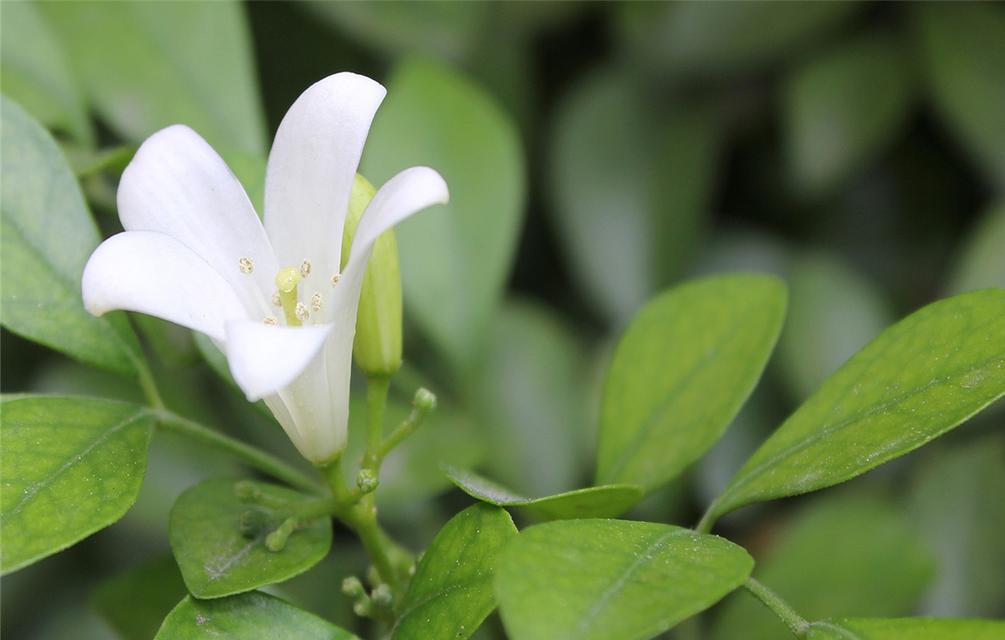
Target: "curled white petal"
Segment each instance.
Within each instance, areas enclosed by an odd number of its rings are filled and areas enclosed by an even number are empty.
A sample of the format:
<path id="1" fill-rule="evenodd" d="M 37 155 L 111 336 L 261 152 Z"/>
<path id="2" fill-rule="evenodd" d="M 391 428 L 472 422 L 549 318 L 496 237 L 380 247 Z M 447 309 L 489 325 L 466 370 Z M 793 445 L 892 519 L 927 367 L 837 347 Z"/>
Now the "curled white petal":
<path id="1" fill-rule="evenodd" d="M 218 341 L 225 340 L 225 325 L 228 321 L 246 316 L 243 305 L 228 283 L 208 264 L 187 247 L 171 237 L 158 233 L 143 231 L 129 231 L 109 237 L 92 254 L 85 267 L 82 279 L 82 292 L 85 308 L 96 316 L 112 310 L 126 310 L 149 314 L 201 332 Z"/>
<path id="2" fill-rule="evenodd" d="M 232 376 L 251 402 L 277 392 L 288 385 L 303 372 L 319 352 L 332 328 L 329 324 L 298 327 L 274 326 L 251 320 L 237 320 L 226 323 L 226 353 Z"/>
<path id="3" fill-rule="evenodd" d="M 323 281 L 338 271 L 343 226 L 352 185 L 372 119 L 385 94 L 385 89 L 378 83 L 366 77 L 350 73 L 340 73 L 325 78 L 308 88 L 293 104 L 280 124 L 268 161 L 265 192 L 265 228 L 282 265 L 300 265 L 305 258 L 312 262 L 312 270 L 319 273 L 321 277 L 306 278 L 302 285 L 305 300 L 317 292 L 324 292 Z"/>
<path id="4" fill-rule="evenodd" d="M 191 249 L 228 281 L 242 300 L 249 314 L 260 314 L 267 308 L 263 292 L 271 291 L 271 281 L 277 270 L 277 264 L 269 239 L 242 186 L 221 158 L 197 133 L 184 125 L 174 125 L 156 132 L 143 143 L 122 175 L 117 195 L 119 213 L 124 229 L 131 231 L 153 231 L 169 235 Z"/>

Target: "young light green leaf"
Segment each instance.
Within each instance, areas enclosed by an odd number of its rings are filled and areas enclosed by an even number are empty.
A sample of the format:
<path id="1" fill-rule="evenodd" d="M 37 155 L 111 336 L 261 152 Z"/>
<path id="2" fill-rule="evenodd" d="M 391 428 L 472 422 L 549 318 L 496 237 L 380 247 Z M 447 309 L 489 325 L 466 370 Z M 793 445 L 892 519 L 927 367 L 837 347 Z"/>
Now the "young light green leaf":
<path id="1" fill-rule="evenodd" d="M 948 293 L 953 294 L 986 287 L 1005 287 L 1005 253 L 1000 248 L 1005 245 L 1005 202 L 1001 202 L 986 212 L 969 235 L 959 254 L 947 287 Z"/>
<path id="2" fill-rule="evenodd" d="M 713 114 L 702 108 L 682 106 L 656 114 L 640 88 L 624 73 L 608 70 L 588 78 L 567 97 L 557 115 L 555 135 L 551 144 L 551 172 L 553 176 L 556 221 L 567 259 L 583 293 L 610 323 L 620 327 L 651 294 L 670 282 L 698 244 L 716 171 L 721 127 Z"/>
<path id="3" fill-rule="evenodd" d="M 494 477 L 519 491 L 534 495 L 558 492 L 580 481 L 587 470 L 584 463 L 592 454 L 595 438 L 584 415 L 588 396 L 584 371 L 585 356 L 573 328 L 546 307 L 525 301 L 507 300 L 495 315 L 487 335 L 487 348 L 474 383 L 474 413 L 479 435 L 493 454 L 485 460 L 485 469 Z"/>
<path id="4" fill-rule="evenodd" d="M 758 560 L 757 578 L 780 596 L 803 616 L 813 619 L 829 616 L 856 615 L 882 616 L 907 614 L 912 612 L 933 574 L 933 560 L 919 533 L 895 502 L 869 496 L 839 495 L 823 496 L 795 515 L 780 533 L 777 544 Z M 786 636 L 786 627 L 776 616 L 748 593 L 739 590 L 724 601 L 711 629 L 711 640 L 775 640 Z"/>
<path id="5" fill-rule="evenodd" d="M 1005 15 L 993 4 L 970 3 L 962 4 L 922 3 L 914 7 L 923 56 L 926 61 L 932 96 L 941 115 L 982 169 L 991 183 L 998 188 L 1005 188 L 1005 123 L 1000 114 L 1005 112 L 1005 85 L 1002 81 L 1001 70 L 1005 65 Z"/>
<path id="6" fill-rule="evenodd" d="M 522 217 L 525 185 L 519 137 L 513 123 L 481 89 L 445 66 L 430 62 L 408 61 L 397 68 L 387 83 L 389 94 L 374 120 L 359 173 L 379 185 L 402 169 L 415 164 L 428 165 L 441 172 L 450 188 L 450 204 L 434 207 L 396 227 L 405 300 L 411 316 L 454 366 L 464 370 L 478 351 L 483 334 L 498 305 L 513 256 Z"/>
<path id="7" fill-rule="evenodd" d="M 879 334 L 895 319 L 888 305 L 873 283 L 836 257 L 821 253 L 810 253 L 795 258 L 789 271 L 790 300 L 785 328 L 780 337 L 777 353 L 779 369 L 796 399 L 804 400 L 851 356 Z"/>
<path id="8" fill-rule="evenodd" d="M 216 600 L 199 600 L 187 595 L 164 620 L 154 640 L 270 640 L 284 638 L 303 640 L 358 640 L 353 634 L 275 597 L 259 592 L 253 592 Z"/>
<path id="9" fill-rule="evenodd" d="M 0 531 L 3 541 L 0 569 L 5 574 L 63 549 L 118 520 L 136 500 L 143 480 L 153 420 L 145 409 L 131 404 L 96 399 L 31 396 L 2 401 L 2 445 L 0 449 L 0 484 L 3 488 L 0 504 Z"/>
<path id="10" fill-rule="evenodd" d="M 514 640 L 610 640 L 641 640 L 662 633 L 682 620 L 709 607 L 746 580 L 754 563 L 744 549 L 723 539 L 668 525 L 614 520 L 565 520 L 529 527 L 504 549 L 496 575 L 496 590 L 506 630 Z"/>
<path id="11" fill-rule="evenodd" d="M 986 289 L 949 298 L 929 305 L 886 330 L 831 376 L 749 459 L 706 513 L 705 526 L 724 513 L 751 503 L 803 493 L 840 483 L 920 446 L 956 426 L 1005 393 L 1005 289 Z"/>
<path id="12" fill-rule="evenodd" d="M 233 2 L 151 4 L 128 3 L 77 2 L 42 4 L 41 10 L 67 50 L 72 64 L 91 102 L 108 125 L 123 138 L 138 142 L 162 127 L 181 122 L 197 131 L 228 158 L 230 152 L 256 157 L 265 153 L 264 117 L 260 106 L 249 32 L 242 6 Z"/>
<path id="13" fill-rule="evenodd" d="M 97 319 L 85 311 L 79 290 L 84 264 L 99 241 L 98 231 L 88 212 L 78 186 L 61 152 L 49 134 L 16 104 L 5 98 L 0 98 L 0 127 L 3 131 L 0 206 L 2 217 L 0 240 L 3 262 L 0 313 L 2 324 L 13 332 L 61 351 L 84 362 L 126 374 L 134 373 L 139 347 L 124 315 L 118 312 Z"/>
<path id="14" fill-rule="evenodd" d="M 922 614 L 940 617 L 996 616 L 1001 614 L 1005 598 L 1005 538 L 1001 534 L 1005 529 L 1005 441 L 1005 432 L 1000 431 L 961 446 L 934 451 L 922 461 L 911 492 L 913 513 L 917 530 L 935 554 L 939 568 L 920 608 Z M 866 612 L 854 611 L 856 615 Z"/>
<path id="15" fill-rule="evenodd" d="M 289 514 L 285 505 L 294 506 L 308 497 L 283 487 L 259 482 L 252 483 L 262 491 L 269 503 L 283 504 L 280 508 L 264 505 L 259 501 L 243 502 L 235 494 L 235 479 L 217 479 L 204 482 L 188 490 L 179 497 L 171 511 L 169 527 L 170 543 L 186 585 L 192 594 L 200 598 L 216 598 L 252 590 L 260 586 L 280 582 L 305 571 L 321 560 L 331 547 L 332 535 L 330 519 L 321 517 L 303 525 L 292 533 L 281 551 L 270 551 L 265 544 L 266 536 L 278 527 Z M 250 511 L 258 515 L 254 530 L 241 532 L 242 515 Z"/>
<path id="16" fill-rule="evenodd" d="M 453 517 L 436 536 L 420 562 L 397 612 L 397 621 L 391 636 L 396 640 L 417 640 L 462 639 L 470 637 L 495 606 L 492 581 L 499 554 L 505 543 L 518 533 L 506 510 L 497 507 L 479 503 L 468 508 Z"/>
<path id="17" fill-rule="evenodd" d="M 778 336 L 785 314 L 786 292 L 784 284 L 774 277 L 754 274 L 734 274 L 700 279 L 667 291 L 648 303 L 635 317 L 616 349 L 606 380 L 601 411 L 597 484 L 630 483 L 653 489 L 670 480 L 707 451 L 721 435 L 752 390 L 760 376 Z"/>
<path id="18" fill-rule="evenodd" d="M 543 497 L 531 498 L 513 492 L 507 488 L 470 471 L 445 466 L 444 471 L 455 485 L 470 496 L 487 503 L 502 507 L 523 507 L 549 519 L 600 518 L 611 518 L 619 516 L 636 504 L 643 496 L 642 488 L 635 485 L 609 485 L 580 489 Z"/>
<path id="19" fill-rule="evenodd" d="M 187 593 L 176 563 L 170 555 L 165 555 L 109 579 L 101 584 L 94 595 L 93 602 L 96 609 L 122 640 L 148 640 L 155 635 L 164 618 Z"/>
<path id="20" fill-rule="evenodd" d="M 789 78 L 784 93 L 785 122 L 790 165 L 795 184 L 806 194 L 817 194 L 830 190 L 875 158 L 900 134 L 910 114 L 913 91 L 910 60 L 897 39 L 888 35 L 870 34 L 813 59 L 797 69 Z"/>
<path id="21" fill-rule="evenodd" d="M 77 141 L 87 146 L 93 143 L 93 129 L 81 94 L 70 72 L 64 51 L 39 12 L 38 5 L 29 2 L 5 4 L 0 36 L 0 72 L 3 78 L 3 93 L 17 102 L 47 127 L 69 133 Z"/>
<path id="22" fill-rule="evenodd" d="M 1005 636 L 1005 622 L 998 620 L 963 619 L 902 618 L 888 619 L 851 618 L 813 622 L 806 636 L 807 640 L 999 640 Z"/>

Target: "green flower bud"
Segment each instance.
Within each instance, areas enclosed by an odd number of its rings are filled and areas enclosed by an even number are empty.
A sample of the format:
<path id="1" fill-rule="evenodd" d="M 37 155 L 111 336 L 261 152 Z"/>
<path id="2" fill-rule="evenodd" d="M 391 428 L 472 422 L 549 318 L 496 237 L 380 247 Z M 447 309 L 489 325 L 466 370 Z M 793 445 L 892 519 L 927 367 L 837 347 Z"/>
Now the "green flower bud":
<path id="1" fill-rule="evenodd" d="M 356 485 L 363 495 L 373 492 L 377 487 L 379 482 L 377 476 L 372 470 L 364 468 L 359 471 L 356 478 Z"/>
<path id="2" fill-rule="evenodd" d="M 400 367 L 402 359 L 402 293 L 397 246 L 393 229 L 388 229 L 375 241 L 363 281 L 360 295 L 353 352 L 357 366 L 368 376 L 386 377 L 395 373 Z M 375 193 L 374 187 L 364 178 L 357 174 L 351 192 L 349 210 L 344 229 L 342 248 L 342 269 L 348 259 L 352 239 L 361 216 Z"/>
<path id="3" fill-rule="evenodd" d="M 354 576 L 349 576 L 344 579 L 342 583 L 342 592 L 347 596 L 354 599 L 364 595 L 365 594 L 365 590 L 362 584 L 358 578 Z"/>

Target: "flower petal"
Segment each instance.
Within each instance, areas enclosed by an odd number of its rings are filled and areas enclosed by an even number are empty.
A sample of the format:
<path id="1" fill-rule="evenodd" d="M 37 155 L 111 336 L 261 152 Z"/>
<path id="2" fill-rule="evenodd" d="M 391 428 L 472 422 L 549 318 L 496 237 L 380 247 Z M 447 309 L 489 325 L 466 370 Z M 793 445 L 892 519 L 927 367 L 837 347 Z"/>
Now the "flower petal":
<path id="1" fill-rule="evenodd" d="M 268 312 L 268 299 L 274 287 L 272 281 L 278 269 L 276 259 L 264 229 L 240 183 L 217 153 L 196 133 L 184 125 L 174 125 L 158 131 L 143 143 L 123 173 L 117 196 L 120 220 L 127 231 L 155 231 L 173 237 L 196 253 L 228 281 L 242 300 L 249 315 L 263 315 Z M 254 267 L 250 275 L 241 269 L 241 258 L 247 258 Z"/>
<path id="2" fill-rule="evenodd" d="M 275 393 L 288 385 L 303 372 L 319 352 L 333 325 L 315 325 L 300 327 L 268 325 L 260 321 L 236 320 L 226 323 L 226 353 L 231 372 L 236 382 L 252 402 Z M 310 399 L 319 403 L 328 401 L 323 397 Z"/>
<path id="3" fill-rule="evenodd" d="M 158 317 L 203 333 L 218 341 L 224 340 L 226 321 L 246 317 L 246 311 L 232 288 L 216 271 L 189 248 L 167 235 L 144 231 L 130 231 L 115 235 L 102 242 L 87 261 L 82 278 L 82 292 L 85 308 L 96 316 L 112 310 L 130 310 Z"/>
<path id="4" fill-rule="evenodd" d="M 301 283 L 303 299 L 310 299 L 315 292 L 328 293 L 324 286 L 330 277 L 338 272 L 343 227 L 353 180 L 372 119 L 385 94 L 383 86 L 366 77 L 350 73 L 340 73 L 328 77 L 309 87 L 292 105 L 279 127 L 268 161 L 265 194 L 265 225 L 280 262 L 285 266 L 300 266 L 304 260 L 310 260 L 315 277 L 306 279 Z"/>

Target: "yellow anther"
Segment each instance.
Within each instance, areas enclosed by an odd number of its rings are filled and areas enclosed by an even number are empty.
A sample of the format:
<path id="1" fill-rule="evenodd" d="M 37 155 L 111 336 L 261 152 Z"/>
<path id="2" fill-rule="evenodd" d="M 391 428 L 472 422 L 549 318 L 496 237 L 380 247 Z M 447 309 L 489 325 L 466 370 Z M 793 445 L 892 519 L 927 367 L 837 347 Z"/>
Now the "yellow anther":
<path id="1" fill-rule="evenodd" d="M 251 274 L 254 268 L 254 262 L 249 258 L 245 257 L 241 257 L 238 261 L 238 265 L 241 272 L 247 274 Z"/>
<path id="2" fill-rule="evenodd" d="M 311 306 L 312 310 L 316 312 L 320 310 L 322 305 L 322 297 L 320 293 L 314 293 L 311 299 Z"/>
<path id="3" fill-rule="evenodd" d="M 276 307 L 281 307 L 282 303 L 280 295 L 278 291 L 273 293 L 271 300 L 273 305 L 278 306 Z"/>
<path id="4" fill-rule="evenodd" d="M 267 315 L 263 320 L 264 324 L 269 325 L 277 325 L 278 323 L 277 318 L 271 315 Z"/>
<path id="5" fill-rule="evenodd" d="M 305 277 L 309 276 L 311 272 L 312 266 L 311 262 L 308 260 L 304 260 L 301 265 L 300 270 L 301 276 Z"/>
<path id="6" fill-rule="evenodd" d="M 295 307 L 295 311 L 294 312 L 297 319 L 301 322 L 309 318 L 310 314 L 305 304 L 298 302 Z"/>
<path id="7" fill-rule="evenodd" d="M 281 305 L 283 309 L 287 324 L 291 326 L 301 326 L 301 319 L 297 313 L 298 302 L 297 299 L 297 286 L 301 279 L 301 274 L 299 270 L 293 267 L 283 267 L 277 274 L 275 280 Z"/>
<path id="8" fill-rule="evenodd" d="M 341 276 L 342 275 L 337 273 L 331 276 L 330 281 L 333 286 L 337 284 L 340 280 Z"/>

